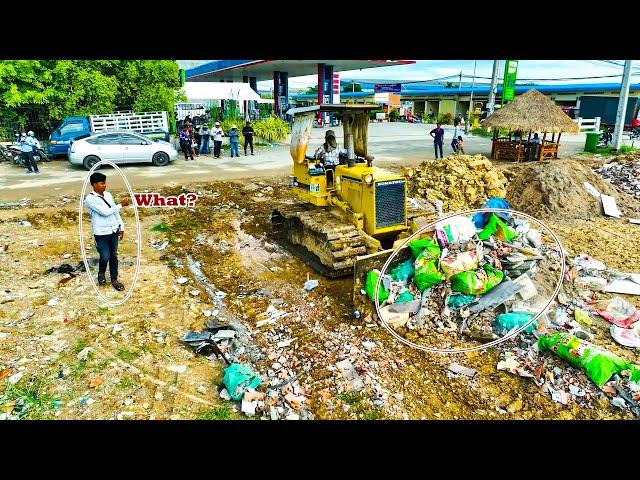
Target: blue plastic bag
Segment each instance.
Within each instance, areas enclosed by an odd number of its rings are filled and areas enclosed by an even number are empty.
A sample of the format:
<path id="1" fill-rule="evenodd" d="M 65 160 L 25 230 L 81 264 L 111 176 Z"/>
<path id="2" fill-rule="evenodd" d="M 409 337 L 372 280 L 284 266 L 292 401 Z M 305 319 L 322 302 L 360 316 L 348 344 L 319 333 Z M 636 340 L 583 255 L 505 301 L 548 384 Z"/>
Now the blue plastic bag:
<path id="1" fill-rule="evenodd" d="M 261 378 L 253 371 L 249 365 L 234 363 L 227 367 L 224 371 L 223 383 L 228 391 L 231 398 L 236 401 L 242 399 L 246 390 L 250 388 L 254 389 L 259 386 L 261 382 Z"/>
<path id="2" fill-rule="evenodd" d="M 481 208 L 489 208 L 510 209 L 509 204 L 503 199 L 499 197 L 492 197 L 483 204 Z M 477 213 L 471 218 L 476 228 L 480 229 L 484 228 L 490 217 L 491 211 L 486 213 Z M 500 212 L 495 212 L 495 215 L 499 218 L 505 221 L 509 220 L 509 214 Z"/>
<path id="3" fill-rule="evenodd" d="M 508 331 L 512 330 L 515 327 L 519 328 L 527 323 L 532 319 L 534 315 L 529 313 L 521 312 L 511 312 L 502 314 L 497 317 L 496 321 L 499 326 Z M 527 333 L 532 333 L 537 327 L 537 322 L 533 322 L 530 326 L 523 331 Z"/>

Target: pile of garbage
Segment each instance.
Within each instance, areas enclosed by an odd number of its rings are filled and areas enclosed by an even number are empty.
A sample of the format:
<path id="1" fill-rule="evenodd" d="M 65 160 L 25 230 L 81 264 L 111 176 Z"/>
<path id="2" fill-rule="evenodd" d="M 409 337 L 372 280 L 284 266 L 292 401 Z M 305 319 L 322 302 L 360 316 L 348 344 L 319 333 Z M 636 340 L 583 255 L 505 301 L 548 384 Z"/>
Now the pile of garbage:
<path id="1" fill-rule="evenodd" d="M 476 208 L 489 198 L 494 197 L 504 197 L 506 193 L 505 188 L 507 180 L 500 170 L 496 169 L 487 158 L 481 155 L 456 155 L 439 160 L 428 160 L 420 164 L 409 185 L 409 195 L 427 200 L 432 203 L 441 202 L 444 212 L 461 211 Z"/>
<path id="2" fill-rule="evenodd" d="M 585 183 L 590 185 L 603 194 L 614 197 L 617 204 L 625 214 L 638 210 L 640 206 L 633 198 L 619 191 L 592 171 L 589 167 L 577 161 L 565 160 L 561 162 L 547 161 L 534 163 L 513 171 L 507 190 L 507 196 L 512 207 L 516 210 L 524 212 L 542 219 L 552 219 L 556 221 L 567 219 L 590 219 L 604 214 L 600 196 L 596 197 L 585 188 Z"/>
<path id="3" fill-rule="evenodd" d="M 527 222 L 504 213 L 480 213 L 471 218 L 459 216 L 440 222 L 433 232 L 409 243 L 410 255 L 392 265 L 388 274 L 383 275 L 378 294 L 381 315 L 389 326 L 412 341 L 428 338 L 431 347 L 451 347 L 467 339 L 483 343 L 498 338 L 529 323 L 547 302 L 557 279 L 560 256 L 556 246 L 545 243 L 542 234 Z M 640 295 L 640 274 L 609 269 L 601 262 L 585 254 L 581 254 L 572 259 L 566 259 L 569 268 L 565 275 L 562 291 L 549 309 L 523 330 L 516 340 L 502 344 L 503 351 L 497 369 L 533 379 L 541 393 L 548 393 L 553 400 L 565 405 L 572 402 L 586 408 L 596 401 L 607 401 L 640 417 L 640 367 L 593 343 L 596 328 L 601 328 L 602 319 L 608 321 L 611 338 L 626 348 L 640 348 L 640 309 L 620 297 L 598 299 L 598 292 Z M 363 292 L 372 299 L 380 271 L 374 269 L 368 273 Z M 571 365 L 564 368 L 547 351 Z"/>
<path id="4" fill-rule="evenodd" d="M 541 263 L 548 269 L 548 263 L 558 262 L 559 256 L 553 245 L 544 244 L 542 234 L 527 222 L 505 213 L 478 213 L 471 218 L 464 216 L 454 217 L 436 224 L 435 231 L 410 242 L 411 255 L 383 276 L 379 292 L 379 300 L 383 317 L 391 327 L 406 334 L 412 332 L 420 336 L 432 336 L 433 331 L 443 334 L 450 340 L 465 338 L 483 341 L 492 341 L 513 328 L 521 326 L 530 321 L 538 310 L 543 296 L 553 292 L 539 292 L 533 281 Z M 367 274 L 364 291 L 372 300 L 379 271 L 373 270 Z M 494 198 L 488 203 L 495 208 L 495 202 L 502 202 L 508 209 L 508 204 L 501 199 Z"/>
<path id="5" fill-rule="evenodd" d="M 615 162 L 605 164 L 595 171 L 605 179 L 626 193 L 634 197 L 635 199 L 640 200 L 640 160 L 636 159 L 627 163 Z"/>

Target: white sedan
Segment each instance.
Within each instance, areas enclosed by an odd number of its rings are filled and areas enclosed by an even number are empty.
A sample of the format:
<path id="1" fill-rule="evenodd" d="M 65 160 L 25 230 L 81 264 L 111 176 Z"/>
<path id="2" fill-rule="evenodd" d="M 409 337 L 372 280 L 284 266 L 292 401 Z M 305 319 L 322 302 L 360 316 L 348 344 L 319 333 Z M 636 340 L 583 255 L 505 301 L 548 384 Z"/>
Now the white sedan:
<path id="1" fill-rule="evenodd" d="M 155 140 L 140 134 L 128 131 L 119 131 L 114 130 L 98 133 L 85 137 L 76 139 L 71 142 L 68 160 L 72 165 L 81 165 L 89 171 L 99 160 L 107 160 L 116 164 L 127 163 L 152 163 L 157 166 L 165 166 L 178 158 L 178 151 L 170 143 L 160 140 Z"/>

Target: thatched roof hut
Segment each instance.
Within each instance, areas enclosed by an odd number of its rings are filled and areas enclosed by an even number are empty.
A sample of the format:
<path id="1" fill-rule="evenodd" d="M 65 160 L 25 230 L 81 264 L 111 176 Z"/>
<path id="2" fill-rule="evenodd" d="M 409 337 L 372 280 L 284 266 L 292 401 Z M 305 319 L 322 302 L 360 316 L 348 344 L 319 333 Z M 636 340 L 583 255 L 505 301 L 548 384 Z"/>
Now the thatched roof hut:
<path id="1" fill-rule="evenodd" d="M 535 89 L 531 89 L 516 98 L 511 102 L 491 115 L 483 124 L 484 129 L 492 128 L 513 131 L 520 130 L 524 132 L 562 132 L 579 133 L 579 126 L 545 95 Z"/>

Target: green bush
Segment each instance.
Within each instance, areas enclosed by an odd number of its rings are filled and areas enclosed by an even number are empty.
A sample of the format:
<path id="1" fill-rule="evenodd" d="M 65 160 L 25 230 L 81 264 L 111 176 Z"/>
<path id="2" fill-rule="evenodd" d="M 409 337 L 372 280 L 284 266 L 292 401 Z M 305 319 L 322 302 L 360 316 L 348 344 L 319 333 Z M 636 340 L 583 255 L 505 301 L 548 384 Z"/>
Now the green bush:
<path id="1" fill-rule="evenodd" d="M 290 125 L 282 119 L 276 117 L 272 117 L 264 120 L 257 121 L 252 124 L 254 131 L 254 136 L 262 139 L 270 143 L 278 141 L 283 139 L 290 133 L 291 129 Z"/>
<path id="2" fill-rule="evenodd" d="M 391 110 L 390 114 L 389 112 L 389 117 L 392 119 L 397 119 L 400 115 L 398 110 Z"/>
<path id="3" fill-rule="evenodd" d="M 385 112 L 381 109 L 375 109 L 377 110 L 372 110 L 369 112 L 369 116 L 370 120 L 375 120 L 376 118 L 376 114 L 379 113 L 383 113 Z"/>
<path id="4" fill-rule="evenodd" d="M 471 130 L 470 129 L 470 133 L 474 135 L 479 136 L 491 138 L 493 135 L 493 131 L 491 130 L 486 130 L 482 127 L 478 127 Z"/>

